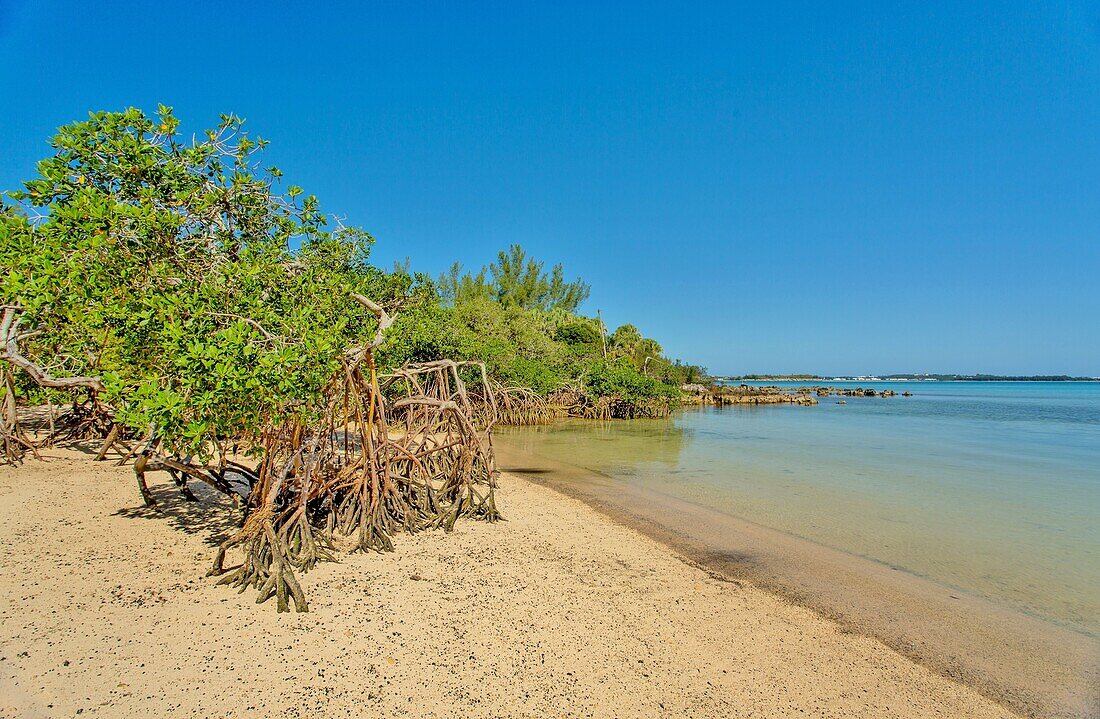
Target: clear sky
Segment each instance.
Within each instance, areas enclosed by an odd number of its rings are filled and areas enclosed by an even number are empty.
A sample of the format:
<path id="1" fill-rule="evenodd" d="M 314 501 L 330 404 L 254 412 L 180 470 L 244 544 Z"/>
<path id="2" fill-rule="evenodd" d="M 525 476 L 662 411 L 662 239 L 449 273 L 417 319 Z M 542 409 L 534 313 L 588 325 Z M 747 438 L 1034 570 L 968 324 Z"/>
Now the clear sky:
<path id="1" fill-rule="evenodd" d="M 456 259 L 477 267 L 514 241 L 594 285 L 586 311 L 601 309 L 609 326 L 631 320 L 674 355 L 703 363 L 716 373 L 937 371 L 1100 374 L 1100 3 L 805 3 L 404 3 L 121 3 L 0 0 L 0 189 L 28 178 L 55 128 L 92 110 L 173 105 L 187 127 L 212 126 L 221 112 L 236 112 L 272 144 L 268 158 L 333 212 L 375 234 L 378 263 L 409 257 L 415 268 L 437 273 Z"/>

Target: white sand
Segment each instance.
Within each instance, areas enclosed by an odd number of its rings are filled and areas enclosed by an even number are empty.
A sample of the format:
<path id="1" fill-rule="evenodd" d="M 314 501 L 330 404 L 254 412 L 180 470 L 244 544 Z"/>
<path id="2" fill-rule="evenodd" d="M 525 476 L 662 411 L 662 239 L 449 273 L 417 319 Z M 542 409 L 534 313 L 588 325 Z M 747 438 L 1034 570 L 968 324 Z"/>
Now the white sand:
<path id="1" fill-rule="evenodd" d="M 184 503 L 166 481 L 153 482 L 163 513 L 143 509 L 130 471 L 73 451 L 52 450 L 48 462 L 0 468 L 0 717 L 105 716 L 111 717 L 406 716 L 415 717 L 1006 717 L 1014 715 L 973 691 L 921 667 L 874 640 L 842 632 L 837 625 L 752 586 L 715 579 L 656 543 L 557 493 L 513 477 L 504 477 L 497 504 L 509 521 L 492 525 L 463 521 L 452 535 L 434 532 L 396 538 L 397 551 L 384 555 L 351 555 L 301 577 L 312 612 L 283 616 L 204 577 L 215 542 L 231 530 L 206 488 L 196 487 L 205 502 Z"/>

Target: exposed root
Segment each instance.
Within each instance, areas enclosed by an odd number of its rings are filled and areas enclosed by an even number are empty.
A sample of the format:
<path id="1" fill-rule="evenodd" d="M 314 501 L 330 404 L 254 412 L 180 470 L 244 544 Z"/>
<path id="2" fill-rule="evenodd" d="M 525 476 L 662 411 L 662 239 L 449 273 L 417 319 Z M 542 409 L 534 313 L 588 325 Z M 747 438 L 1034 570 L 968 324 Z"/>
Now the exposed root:
<path id="1" fill-rule="evenodd" d="M 10 368 L 3 368 L 2 383 L 0 387 L 0 464 L 19 464 L 29 452 L 38 458 L 37 445 L 27 434 L 20 425 L 16 401 L 14 378 Z"/>
<path id="2" fill-rule="evenodd" d="M 494 499 L 496 469 L 488 430 L 496 418 L 482 415 L 480 429 L 469 414 L 473 408 L 458 364 L 446 362 L 404 367 L 380 381 L 367 352 L 365 373 L 358 362 L 350 359 L 326 391 L 327 408 L 319 423 L 289 422 L 268 433 L 248 506 L 249 516 L 242 529 L 221 545 L 210 574 L 226 574 L 220 581 L 240 589 L 257 588 L 260 602 L 276 596 L 278 611 L 289 611 L 291 598 L 298 612 L 309 608 L 294 573 L 335 558 L 337 546 L 362 551 L 391 551 L 395 533 L 437 527 L 450 531 L 460 516 L 492 521 L 501 518 Z M 228 570 L 223 567 L 228 552 L 238 548 L 244 553 L 242 564 Z M 493 401 L 487 379 L 475 365 L 475 374 L 491 405 Z M 390 390 L 390 398 L 383 396 L 382 383 Z M 161 459 L 163 467 L 179 468 Z"/>
<path id="3" fill-rule="evenodd" d="M 521 387 L 506 387 L 498 383 L 494 383 L 494 391 L 499 409 L 498 413 L 500 424 L 516 426 L 548 424 L 566 414 L 530 389 Z"/>
<path id="4" fill-rule="evenodd" d="M 547 402 L 563 416 L 602 420 L 619 419 L 660 418 L 669 416 L 679 404 L 670 398 L 658 397 L 634 400 L 613 396 L 591 398 L 579 389 L 566 386 L 552 393 Z"/>
<path id="5" fill-rule="evenodd" d="M 75 398 L 69 408 L 61 414 L 54 423 L 54 427 L 47 441 L 52 444 L 58 441 L 101 441 L 99 452 L 96 459 L 102 459 L 116 442 L 121 443 L 133 434 L 115 422 L 113 410 L 99 399 L 97 395 L 93 394 L 83 398 Z"/>

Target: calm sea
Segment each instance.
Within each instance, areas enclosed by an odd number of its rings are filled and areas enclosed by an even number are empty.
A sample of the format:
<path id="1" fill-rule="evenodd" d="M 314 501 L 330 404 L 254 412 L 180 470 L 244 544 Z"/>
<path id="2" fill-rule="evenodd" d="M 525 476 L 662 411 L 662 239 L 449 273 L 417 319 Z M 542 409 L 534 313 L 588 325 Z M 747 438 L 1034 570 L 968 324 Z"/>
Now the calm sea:
<path id="1" fill-rule="evenodd" d="M 1100 635 L 1100 383 L 875 382 L 863 386 L 914 392 L 914 397 L 823 399 L 814 407 L 780 406 L 683 410 L 667 420 L 603 423 L 568 420 L 548 427 L 502 429 L 502 439 L 530 454 L 698 505 L 898 569 L 947 587 L 1093 636 Z"/>

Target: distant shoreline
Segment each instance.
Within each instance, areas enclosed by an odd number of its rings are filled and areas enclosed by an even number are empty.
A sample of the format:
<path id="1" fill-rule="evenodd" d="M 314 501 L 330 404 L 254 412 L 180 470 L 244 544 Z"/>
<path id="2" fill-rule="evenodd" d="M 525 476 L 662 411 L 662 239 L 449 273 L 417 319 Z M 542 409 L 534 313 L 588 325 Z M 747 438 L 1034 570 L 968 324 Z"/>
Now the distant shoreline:
<path id="1" fill-rule="evenodd" d="M 1042 376 L 995 376 L 981 375 L 967 376 L 959 375 L 866 376 L 850 377 L 760 375 L 747 375 L 745 376 L 719 377 L 712 378 L 717 382 L 743 381 L 750 382 L 766 381 L 773 382 L 1022 382 L 1100 382 L 1100 377 Z"/>

